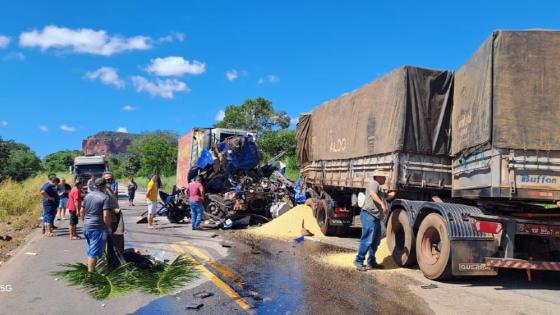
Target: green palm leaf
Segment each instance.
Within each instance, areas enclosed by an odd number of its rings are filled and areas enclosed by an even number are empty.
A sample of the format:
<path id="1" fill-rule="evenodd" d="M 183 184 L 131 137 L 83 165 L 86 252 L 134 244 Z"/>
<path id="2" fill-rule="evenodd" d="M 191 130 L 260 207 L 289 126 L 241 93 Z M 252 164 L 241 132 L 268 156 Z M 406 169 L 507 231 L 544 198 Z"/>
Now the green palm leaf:
<path id="1" fill-rule="evenodd" d="M 84 291 L 91 295 L 94 298 L 100 300 L 111 298 L 125 294 L 134 289 L 130 284 L 132 279 L 130 275 L 133 267 L 129 264 L 124 264 L 112 270 L 108 270 L 106 258 L 102 257 L 98 262 L 96 267 L 96 271 L 91 273 L 87 271 L 87 266 L 81 263 L 69 264 L 61 265 L 67 269 L 60 271 L 54 272 L 53 275 L 63 278 L 72 286 L 77 286 L 82 287 Z"/>
<path id="2" fill-rule="evenodd" d="M 151 294 L 164 295 L 171 294 L 174 290 L 183 286 L 192 280 L 197 277 L 197 273 L 192 262 L 179 255 L 171 264 L 166 264 L 158 262 L 155 263 L 154 268 L 157 272 L 149 271 L 141 271 L 135 274 L 136 284 L 143 292 Z"/>
<path id="3" fill-rule="evenodd" d="M 97 263 L 95 272 L 88 273 L 87 266 L 82 263 L 66 264 L 62 265 L 65 269 L 61 271 L 53 272 L 53 275 L 63 278 L 72 286 L 80 287 L 91 296 L 96 299 L 102 300 L 123 295 L 135 289 L 139 289 L 146 293 L 160 295 L 166 295 L 183 286 L 198 276 L 192 262 L 179 255 L 171 264 L 155 262 L 152 268 L 148 270 L 144 270 L 128 263 L 113 269 L 109 268 L 106 257 L 104 255 Z"/>

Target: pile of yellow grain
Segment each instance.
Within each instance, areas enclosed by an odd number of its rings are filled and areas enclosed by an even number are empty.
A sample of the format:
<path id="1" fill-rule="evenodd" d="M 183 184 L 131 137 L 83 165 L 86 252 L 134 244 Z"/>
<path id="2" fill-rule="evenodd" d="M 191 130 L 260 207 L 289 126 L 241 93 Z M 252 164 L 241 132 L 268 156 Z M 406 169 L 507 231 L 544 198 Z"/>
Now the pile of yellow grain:
<path id="1" fill-rule="evenodd" d="M 299 237 L 301 235 L 302 221 L 304 223 L 305 228 L 315 235 L 313 236 L 323 237 L 324 235 L 321 231 L 312 213 L 312 209 L 310 207 L 303 205 L 299 205 L 288 211 L 277 218 L 257 228 L 249 229 L 248 232 L 257 235 L 270 237 L 285 238 Z"/>
<path id="2" fill-rule="evenodd" d="M 346 253 L 332 253 L 319 256 L 318 259 L 321 262 L 334 267 L 343 268 L 355 269 L 353 262 L 356 256 L 356 252 L 348 252 Z M 381 240 L 381 242 L 376 253 L 376 262 L 383 265 L 385 268 L 385 270 L 399 268 L 394 262 L 386 242 L 385 238 Z M 366 259 L 367 262 L 367 256 Z"/>

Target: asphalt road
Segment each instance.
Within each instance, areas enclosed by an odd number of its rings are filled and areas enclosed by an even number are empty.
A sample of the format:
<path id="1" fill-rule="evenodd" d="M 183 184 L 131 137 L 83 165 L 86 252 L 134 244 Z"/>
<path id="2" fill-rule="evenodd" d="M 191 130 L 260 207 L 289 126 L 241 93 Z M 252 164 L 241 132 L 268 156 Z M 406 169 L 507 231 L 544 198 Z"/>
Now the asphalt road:
<path id="1" fill-rule="evenodd" d="M 549 314 L 560 313 L 560 282 L 555 274 L 534 274 L 533 282 L 528 282 L 524 272 L 509 272 L 494 278 L 474 278 L 447 283 L 438 283 L 436 288 L 423 290 L 422 285 L 433 283 L 423 278 L 419 270 L 378 271 L 366 273 L 324 265 L 312 258 L 319 254 L 341 251 L 340 247 L 355 248 L 358 240 L 350 238 L 329 238 L 316 242 L 311 238 L 300 244 L 274 240 L 252 238 L 241 232 L 217 231 L 193 231 L 186 224 L 169 224 L 166 218 L 159 218 L 157 230 L 148 230 L 145 224 L 136 224 L 137 217 L 146 209 L 139 194 L 136 207 L 127 207 L 125 199 L 121 201 L 127 232 L 125 236 L 126 248 L 133 247 L 149 255 L 164 250 L 166 259 L 170 260 L 181 254 L 198 261 L 199 278 L 172 295 L 161 297 L 135 292 L 128 295 L 103 301 L 94 300 L 86 294 L 51 275 L 52 271 L 59 270 L 62 263 L 85 262 L 85 241 L 69 241 L 67 233 L 67 221 L 56 221 L 60 227 L 55 238 L 43 238 L 38 229 L 31 234 L 26 245 L 20 247 L 0 269 L 0 314 L 183 314 L 187 313 L 208 314 L 371 314 L 428 313 L 451 314 L 492 313 L 497 314 Z M 200 299 L 192 296 L 202 291 L 213 293 L 211 297 Z M 198 311 L 184 309 L 190 303 L 203 303 Z M 1 290 L 2 286 L 10 285 L 11 291 Z"/>

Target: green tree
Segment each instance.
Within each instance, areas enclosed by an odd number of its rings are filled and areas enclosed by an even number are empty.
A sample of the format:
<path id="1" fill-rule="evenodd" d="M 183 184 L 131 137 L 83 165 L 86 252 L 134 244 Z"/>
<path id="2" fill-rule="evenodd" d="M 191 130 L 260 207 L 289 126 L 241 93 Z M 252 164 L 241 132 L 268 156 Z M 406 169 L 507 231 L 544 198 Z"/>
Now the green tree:
<path id="1" fill-rule="evenodd" d="M 149 176 L 154 173 L 169 176 L 175 174 L 177 161 L 177 147 L 178 143 L 176 134 L 165 133 L 153 133 L 145 134 L 133 141 L 128 150 L 128 155 L 138 156 L 140 161 L 140 168 L 137 175 L 144 176 Z"/>
<path id="2" fill-rule="evenodd" d="M 0 138 L 0 161 L 2 162 L 2 166 L 0 166 L 0 180 L 9 177 L 17 181 L 21 181 L 41 171 L 42 169 L 41 161 L 33 151 L 26 145 L 12 141 L 4 141 Z"/>
<path id="3" fill-rule="evenodd" d="M 128 177 L 132 177 L 136 175 L 141 168 L 141 161 L 139 156 L 135 154 L 127 154 L 123 160 L 120 166 L 122 175 Z"/>
<path id="4" fill-rule="evenodd" d="M 225 115 L 223 120 L 215 124 L 214 127 L 221 128 L 232 128 L 256 131 L 271 130 L 275 128 L 285 129 L 289 127 L 290 119 L 285 111 L 276 111 L 273 106 L 272 102 L 262 97 L 259 97 L 255 99 L 249 99 L 240 105 L 230 105 L 225 108 Z"/>
<path id="5" fill-rule="evenodd" d="M 50 172 L 67 172 L 74 162 L 74 158 L 83 154 L 81 151 L 70 151 L 59 151 L 48 155 L 43 158 L 43 165 L 44 169 Z"/>
<path id="6" fill-rule="evenodd" d="M 264 154 L 264 158 L 267 160 L 272 158 L 277 155 L 283 151 L 287 151 L 286 152 L 285 156 L 295 156 L 296 142 L 295 134 L 295 130 L 284 129 L 275 131 L 271 130 L 264 131 L 259 134 L 257 139 L 257 143 L 260 149 Z"/>

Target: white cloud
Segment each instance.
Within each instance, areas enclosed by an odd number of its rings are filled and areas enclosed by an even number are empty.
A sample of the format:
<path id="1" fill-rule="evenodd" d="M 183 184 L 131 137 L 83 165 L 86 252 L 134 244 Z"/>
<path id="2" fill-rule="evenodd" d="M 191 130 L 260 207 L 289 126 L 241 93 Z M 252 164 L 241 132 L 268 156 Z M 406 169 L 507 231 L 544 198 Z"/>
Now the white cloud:
<path id="1" fill-rule="evenodd" d="M 278 83 L 280 80 L 278 76 L 274 75 L 267 75 L 267 76 L 258 80 L 258 84 L 268 83 L 275 84 L 273 83 Z"/>
<path id="2" fill-rule="evenodd" d="M 65 124 L 64 124 L 60 126 L 60 129 L 66 132 L 72 132 L 76 131 L 76 128 L 74 127 L 69 126 Z"/>
<path id="3" fill-rule="evenodd" d="M 2 35 L 0 35 L 0 48 L 4 48 L 8 46 L 11 40 L 10 37 Z"/>
<path id="4" fill-rule="evenodd" d="M 290 125 L 297 125 L 297 124 L 299 120 L 299 118 L 298 117 L 294 117 L 290 119 Z"/>
<path id="5" fill-rule="evenodd" d="M 127 133 L 128 133 L 128 131 L 126 127 L 120 127 L 118 128 L 117 128 L 116 132 Z"/>
<path id="6" fill-rule="evenodd" d="M 159 43 L 170 42 L 174 42 L 172 41 L 176 40 L 180 42 L 183 42 L 185 38 L 185 36 L 183 33 L 179 32 L 172 32 L 171 34 L 163 37 L 161 37 L 156 41 Z"/>
<path id="7" fill-rule="evenodd" d="M 136 108 L 130 105 L 127 105 L 123 107 L 122 110 L 127 112 L 131 112 L 136 110 Z"/>
<path id="8" fill-rule="evenodd" d="M 124 88 L 125 84 L 123 80 L 119 78 L 118 71 L 117 69 L 110 67 L 102 67 L 97 70 L 93 72 L 86 72 L 86 78 L 92 80 L 98 79 L 104 84 L 108 85 L 112 85 L 118 89 Z"/>
<path id="9" fill-rule="evenodd" d="M 4 127 L 8 126 L 8 122 L 3 120 L 4 121 L 0 121 L 0 127 Z"/>
<path id="10" fill-rule="evenodd" d="M 165 80 L 157 79 L 154 81 L 150 81 L 145 78 L 141 76 L 132 76 L 132 80 L 137 92 L 147 91 L 151 95 L 169 99 L 174 98 L 174 92 L 189 92 L 190 90 L 187 85 L 183 82 L 179 81 L 175 79 L 167 79 Z"/>
<path id="11" fill-rule="evenodd" d="M 6 54 L 2 59 L 6 61 L 11 60 L 23 61 L 27 58 L 26 57 L 23 53 L 19 52 L 13 52 Z"/>
<path id="12" fill-rule="evenodd" d="M 44 125 L 41 125 L 38 127 L 41 131 L 46 132 L 49 130 L 48 126 Z"/>
<path id="13" fill-rule="evenodd" d="M 215 117 L 215 120 L 218 121 L 222 121 L 225 117 L 225 111 L 223 110 L 219 110 Z"/>
<path id="14" fill-rule="evenodd" d="M 206 66 L 205 64 L 195 60 L 191 63 L 190 61 L 186 60 L 182 57 L 178 56 L 171 56 L 169 57 L 152 59 L 150 64 L 145 70 L 150 73 L 159 76 L 176 76 L 178 77 L 187 74 L 198 75 L 204 73 L 206 70 Z"/>
<path id="15" fill-rule="evenodd" d="M 79 29 L 70 29 L 53 25 L 49 25 L 40 30 L 33 30 L 29 32 L 24 32 L 19 35 L 19 46 L 32 48 L 37 47 L 44 51 L 52 48 L 75 52 L 107 56 L 127 51 L 138 50 L 149 50 L 152 46 L 152 38 L 145 36 L 124 37 L 120 35 L 110 35 L 104 30 L 94 30 L 85 28 Z"/>
<path id="16" fill-rule="evenodd" d="M 226 77 L 229 81 L 233 81 L 237 79 L 239 75 L 237 70 L 230 70 L 225 73 Z"/>

